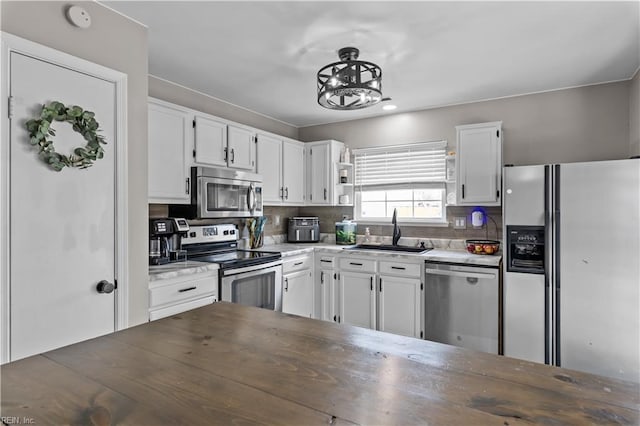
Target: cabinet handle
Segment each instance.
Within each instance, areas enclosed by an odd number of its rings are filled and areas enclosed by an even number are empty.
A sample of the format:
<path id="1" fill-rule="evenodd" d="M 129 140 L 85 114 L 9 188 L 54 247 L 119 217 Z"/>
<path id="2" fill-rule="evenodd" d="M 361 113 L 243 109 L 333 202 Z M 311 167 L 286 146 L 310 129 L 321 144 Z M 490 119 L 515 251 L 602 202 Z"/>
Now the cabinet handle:
<path id="1" fill-rule="evenodd" d="M 280 198 L 284 199 L 284 189 L 282 186 L 279 191 L 280 193 Z"/>
<path id="2" fill-rule="evenodd" d="M 294 262 L 294 266 L 298 266 L 303 264 L 305 262 L 303 261 L 295 263 Z"/>
<path id="3" fill-rule="evenodd" d="M 405 270 L 407 268 L 403 267 L 391 266 L 391 269 L 401 270 Z"/>
<path id="4" fill-rule="evenodd" d="M 324 188 L 324 200 L 327 200 L 327 190 L 328 189 Z"/>
<path id="5" fill-rule="evenodd" d="M 372 292 L 373 290 L 373 277 L 370 277 L 370 288 Z"/>
<path id="6" fill-rule="evenodd" d="M 324 282 L 324 271 L 321 271 L 320 279 L 320 283 L 323 284 Z"/>
<path id="7" fill-rule="evenodd" d="M 338 316 L 334 315 L 333 320 L 335 322 L 337 322 L 337 317 Z"/>
<path id="8" fill-rule="evenodd" d="M 227 162 L 228 158 L 228 149 L 226 146 L 224 149 L 224 161 Z"/>
<path id="9" fill-rule="evenodd" d="M 328 263 L 332 263 L 332 261 L 330 260 L 321 259 L 320 262 Z"/>
<path id="10" fill-rule="evenodd" d="M 189 195 L 190 193 L 190 178 L 186 178 L 186 195 Z"/>
<path id="11" fill-rule="evenodd" d="M 235 155 L 233 147 L 231 150 L 231 163 L 234 163 L 235 159 Z"/>
<path id="12" fill-rule="evenodd" d="M 462 184 L 462 188 L 461 186 L 462 192 L 462 199 L 466 198 L 465 197 L 465 184 Z"/>
<path id="13" fill-rule="evenodd" d="M 379 291 L 382 292 L 382 278 L 380 278 L 379 287 Z"/>
<path id="14" fill-rule="evenodd" d="M 285 199 L 288 200 L 288 187 L 286 187 L 285 190 Z"/>
<path id="15" fill-rule="evenodd" d="M 354 262 L 350 262 L 350 265 L 359 266 L 363 266 L 363 264 L 361 263 Z"/>
<path id="16" fill-rule="evenodd" d="M 191 287 L 178 290 L 178 292 L 182 293 L 183 292 L 191 291 L 196 289 L 197 287 L 193 286 L 195 287 Z"/>
<path id="17" fill-rule="evenodd" d="M 285 291 L 288 291 L 288 278 L 285 278 Z"/>

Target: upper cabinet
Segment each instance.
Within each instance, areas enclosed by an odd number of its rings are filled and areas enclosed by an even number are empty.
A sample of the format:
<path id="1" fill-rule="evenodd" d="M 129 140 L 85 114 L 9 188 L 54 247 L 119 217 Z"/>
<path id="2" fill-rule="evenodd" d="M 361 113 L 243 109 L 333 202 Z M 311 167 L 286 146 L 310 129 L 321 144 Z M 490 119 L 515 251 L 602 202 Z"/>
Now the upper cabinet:
<path id="1" fill-rule="evenodd" d="M 457 126 L 457 154 L 456 177 L 456 192 L 458 205 L 481 205 L 485 206 L 500 205 L 501 201 L 501 196 L 500 192 L 501 184 L 502 156 L 502 122 L 491 122 L 471 125 Z"/>
<path id="2" fill-rule="evenodd" d="M 193 124 L 195 129 L 194 148 L 194 163 L 201 166 L 226 167 L 251 171 L 255 170 L 256 157 L 255 142 L 255 130 L 229 124 L 224 121 L 201 115 L 196 115 Z"/>
<path id="3" fill-rule="evenodd" d="M 338 205 L 342 194 L 339 185 L 340 181 L 338 176 L 339 172 L 338 166 L 340 158 L 340 154 L 344 148 L 344 143 L 333 140 L 311 142 L 306 144 L 307 152 L 307 205 Z"/>
<path id="4" fill-rule="evenodd" d="M 256 172 L 263 176 L 263 204 L 268 205 L 303 205 L 305 200 L 305 185 L 304 162 L 305 144 L 300 142 L 286 139 L 272 135 L 257 133 L 257 165 Z"/>
<path id="5" fill-rule="evenodd" d="M 158 100 L 150 98 L 148 108 L 148 136 L 149 140 L 148 149 L 148 195 L 150 203 L 173 204 L 188 204 L 190 200 L 190 187 L 189 183 L 190 175 L 189 165 L 191 153 L 191 142 L 193 138 L 192 115 L 189 110 Z"/>

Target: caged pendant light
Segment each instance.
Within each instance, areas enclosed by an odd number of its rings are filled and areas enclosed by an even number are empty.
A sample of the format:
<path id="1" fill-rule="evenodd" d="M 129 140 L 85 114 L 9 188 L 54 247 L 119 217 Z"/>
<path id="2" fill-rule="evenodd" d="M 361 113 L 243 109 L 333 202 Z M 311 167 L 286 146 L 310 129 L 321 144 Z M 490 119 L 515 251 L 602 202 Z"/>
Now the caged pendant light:
<path id="1" fill-rule="evenodd" d="M 317 74 L 317 102 L 325 108 L 337 110 L 356 110 L 372 106 L 382 101 L 381 83 L 382 71 L 380 67 L 374 63 L 358 60 L 359 50 L 353 47 L 345 47 L 339 50 L 338 55 L 341 61 L 329 64 L 320 69 Z"/>

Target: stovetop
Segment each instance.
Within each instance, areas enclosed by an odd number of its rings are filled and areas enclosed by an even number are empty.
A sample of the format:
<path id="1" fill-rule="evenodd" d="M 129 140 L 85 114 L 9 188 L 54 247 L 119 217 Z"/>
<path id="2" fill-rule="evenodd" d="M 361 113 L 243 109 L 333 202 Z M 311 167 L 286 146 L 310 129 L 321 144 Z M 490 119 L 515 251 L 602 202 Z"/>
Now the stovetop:
<path id="1" fill-rule="evenodd" d="M 223 252 L 210 252 L 200 253 L 193 255 L 188 255 L 188 259 L 202 262 L 217 263 L 220 265 L 221 269 L 236 268 L 260 264 L 272 262 L 281 258 L 281 252 L 255 251 L 237 249 Z"/>

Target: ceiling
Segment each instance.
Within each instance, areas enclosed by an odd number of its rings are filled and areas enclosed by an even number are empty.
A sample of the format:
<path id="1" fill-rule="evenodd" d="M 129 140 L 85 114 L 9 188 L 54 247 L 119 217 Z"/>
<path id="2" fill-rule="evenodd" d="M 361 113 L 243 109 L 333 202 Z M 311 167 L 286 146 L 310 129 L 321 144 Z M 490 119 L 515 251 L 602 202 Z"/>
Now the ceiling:
<path id="1" fill-rule="evenodd" d="M 381 65 L 383 72 L 383 92 L 398 108 L 394 113 L 633 78 L 640 62 L 640 2 L 436 2 L 322 1 L 249 2 L 177 1 L 105 1 L 101 3 L 149 26 L 149 70 L 151 74 L 298 127 L 348 120 L 385 114 L 381 104 L 359 111 L 331 111 L 317 105 L 316 72 L 325 65 L 338 60 L 337 50 L 348 45 L 360 48 L 360 59 Z"/>

